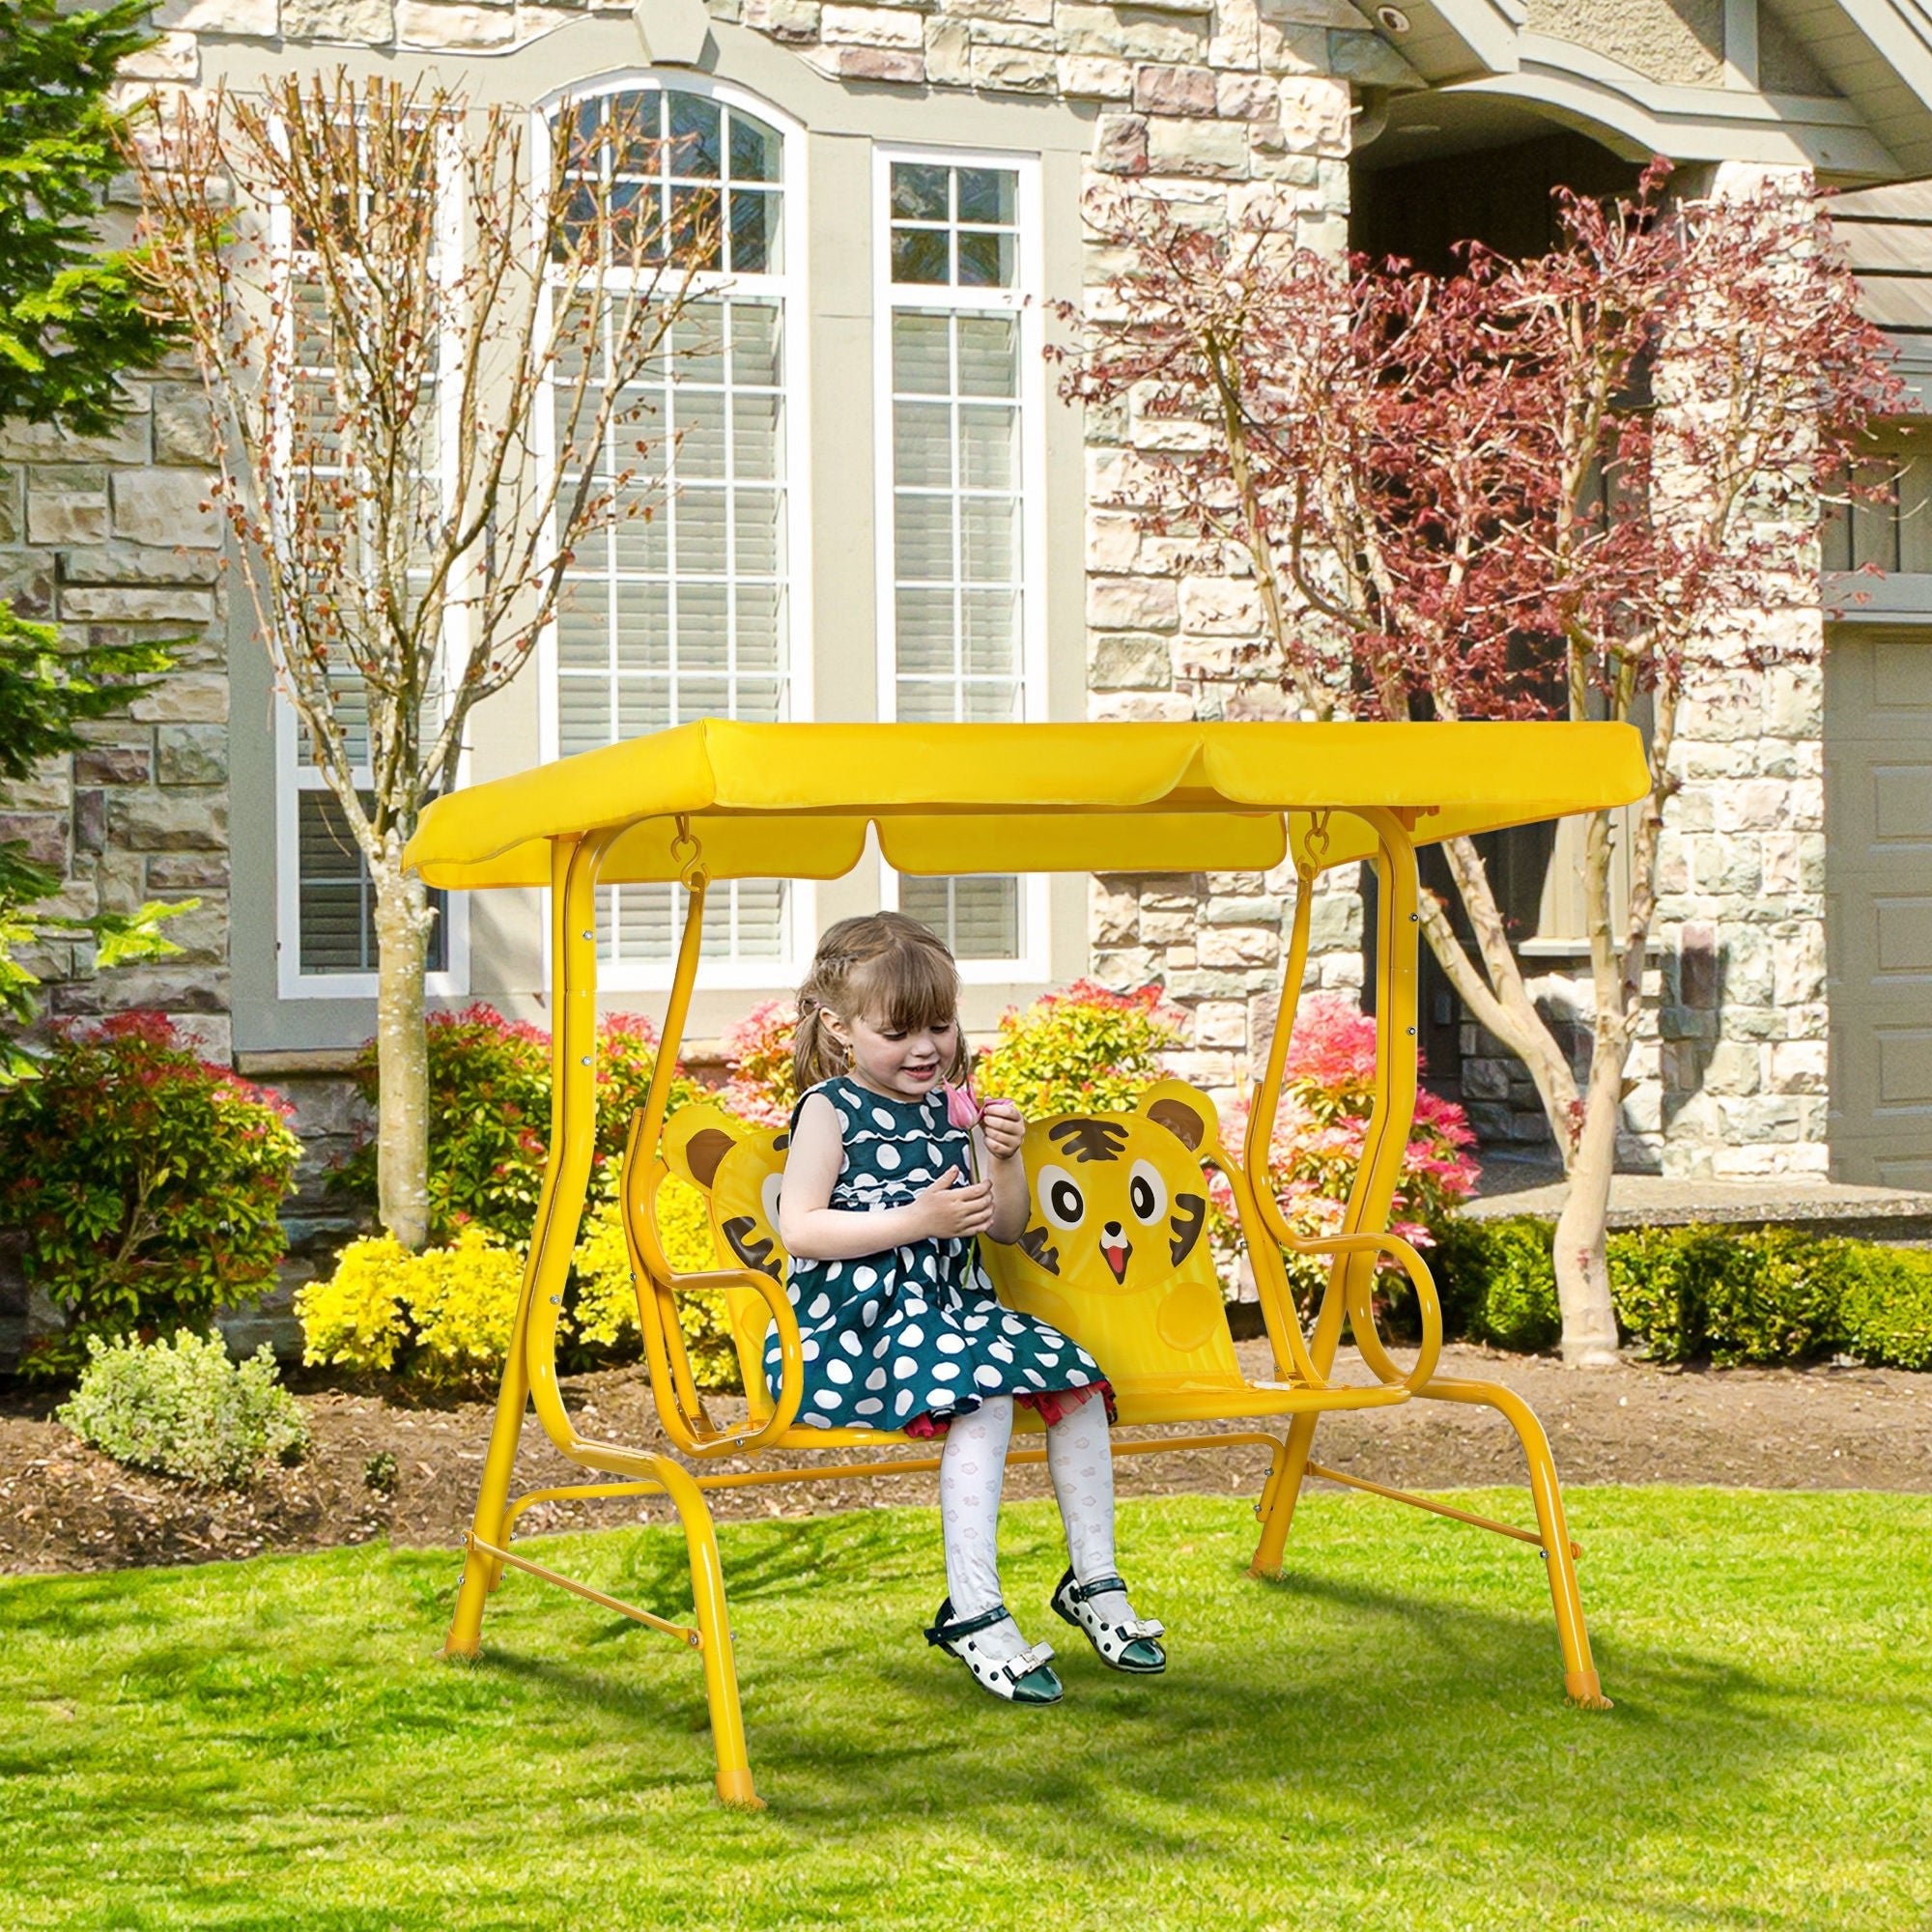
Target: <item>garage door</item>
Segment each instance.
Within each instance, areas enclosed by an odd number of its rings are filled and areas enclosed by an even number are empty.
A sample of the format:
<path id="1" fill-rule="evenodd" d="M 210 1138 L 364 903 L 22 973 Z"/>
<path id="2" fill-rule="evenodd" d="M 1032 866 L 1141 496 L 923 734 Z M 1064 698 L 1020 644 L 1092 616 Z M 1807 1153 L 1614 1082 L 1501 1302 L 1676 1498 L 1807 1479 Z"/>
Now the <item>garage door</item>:
<path id="1" fill-rule="evenodd" d="M 1840 633 L 1828 654 L 1826 683 L 1827 868 L 1831 1014 L 1831 1134 L 1834 1175 L 1844 1181 L 1932 1189 L 1932 629 Z"/>

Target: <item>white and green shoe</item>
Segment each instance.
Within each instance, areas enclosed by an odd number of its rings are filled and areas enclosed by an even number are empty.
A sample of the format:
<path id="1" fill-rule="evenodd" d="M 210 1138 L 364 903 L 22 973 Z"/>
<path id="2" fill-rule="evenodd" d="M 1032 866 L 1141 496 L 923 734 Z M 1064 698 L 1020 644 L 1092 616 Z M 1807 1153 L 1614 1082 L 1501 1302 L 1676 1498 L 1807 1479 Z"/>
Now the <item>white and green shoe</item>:
<path id="1" fill-rule="evenodd" d="M 1093 1600 L 1118 1592 L 1124 1602 L 1126 1586 L 1118 1576 L 1106 1576 L 1083 1586 L 1069 1567 L 1052 1596 L 1052 1609 L 1066 1622 L 1082 1631 L 1104 1664 L 1126 1674 L 1159 1674 L 1166 1669 L 1166 1656 L 1160 1641 L 1165 1628 L 1157 1619 L 1130 1617 L 1108 1622 L 1094 1606 Z"/>
<path id="2" fill-rule="evenodd" d="M 979 1616 L 954 1620 L 950 1595 L 942 1602 L 932 1626 L 923 1632 L 927 1642 L 965 1662 L 978 1683 L 994 1695 L 1016 1704 L 1044 1705 L 1059 1702 L 1064 1694 L 1062 1684 L 1048 1664 L 1055 1654 L 1050 1643 L 1037 1643 L 1009 1659 L 995 1660 L 975 1637 L 1010 1618 L 1003 1603 Z"/>

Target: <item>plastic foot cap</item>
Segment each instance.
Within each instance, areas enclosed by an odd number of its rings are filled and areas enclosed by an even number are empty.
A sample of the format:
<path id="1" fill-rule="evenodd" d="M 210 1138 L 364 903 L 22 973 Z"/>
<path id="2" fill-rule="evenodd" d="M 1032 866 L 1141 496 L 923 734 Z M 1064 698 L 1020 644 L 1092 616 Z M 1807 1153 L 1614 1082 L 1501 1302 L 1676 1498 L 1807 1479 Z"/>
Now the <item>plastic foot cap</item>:
<path id="1" fill-rule="evenodd" d="M 1614 1709 L 1613 1703 L 1602 1690 L 1598 1674 L 1594 1669 L 1565 1672 L 1565 1690 L 1569 1701 L 1579 1708 L 1601 1710 Z"/>
<path id="2" fill-rule="evenodd" d="M 719 1770 L 716 1779 L 718 1797 L 723 1804 L 737 1809 L 759 1810 L 765 1808 L 764 1801 L 755 1793 L 753 1777 L 749 1769 L 731 1771 Z"/>

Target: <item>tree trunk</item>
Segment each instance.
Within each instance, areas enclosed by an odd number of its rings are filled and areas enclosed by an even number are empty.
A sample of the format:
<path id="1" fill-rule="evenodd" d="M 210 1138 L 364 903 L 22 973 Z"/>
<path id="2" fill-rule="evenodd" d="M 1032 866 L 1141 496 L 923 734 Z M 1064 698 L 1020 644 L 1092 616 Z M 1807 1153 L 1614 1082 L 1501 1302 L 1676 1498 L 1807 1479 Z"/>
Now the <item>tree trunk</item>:
<path id="1" fill-rule="evenodd" d="M 433 917 L 421 880 L 401 870 L 399 840 L 386 864 L 372 867 L 379 959 L 377 1039 L 379 1089 L 378 1132 L 378 1213 L 384 1228 L 405 1248 L 418 1251 L 428 1239 L 427 1161 L 428 1096 L 424 996 L 425 962 Z"/>
<path id="2" fill-rule="evenodd" d="M 1564 1201 L 1555 1228 L 1553 1256 L 1562 1323 L 1562 1353 L 1566 1367 L 1582 1368 L 1615 1366 L 1619 1361 L 1617 1331 L 1605 1260 L 1606 1218 L 1620 1112 L 1622 1055 L 1616 1055 L 1608 1079 L 1601 1077 L 1601 1065 L 1610 1058 L 1600 1041 Z"/>

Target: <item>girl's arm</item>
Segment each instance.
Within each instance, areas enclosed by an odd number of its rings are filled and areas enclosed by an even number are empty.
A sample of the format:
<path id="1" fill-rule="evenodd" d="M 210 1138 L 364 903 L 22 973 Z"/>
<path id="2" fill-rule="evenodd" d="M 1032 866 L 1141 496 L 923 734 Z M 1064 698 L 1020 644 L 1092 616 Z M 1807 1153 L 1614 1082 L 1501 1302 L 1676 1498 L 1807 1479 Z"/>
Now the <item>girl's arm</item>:
<path id="1" fill-rule="evenodd" d="M 988 1182 L 960 1186 L 958 1171 L 951 1168 L 914 1202 L 903 1208 L 867 1211 L 831 1208 L 829 1203 L 840 1167 L 842 1150 L 837 1114 L 824 1094 L 809 1095 L 788 1148 L 780 1199 L 780 1235 L 788 1253 L 802 1261 L 854 1260 L 926 1237 L 988 1233 L 994 1221 L 994 1189 Z"/>
<path id="2" fill-rule="evenodd" d="M 1025 1232 L 1032 1208 L 1021 1151 L 1025 1128 L 1024 1118 L 1011 1100 L 994 1099 L 984 1103 L 980 1129 L 987 1158 L 984 1167 L 990 1173 L 993 1208 L 988 1232 L 994 1240 L 1011 1243 Z"/>

